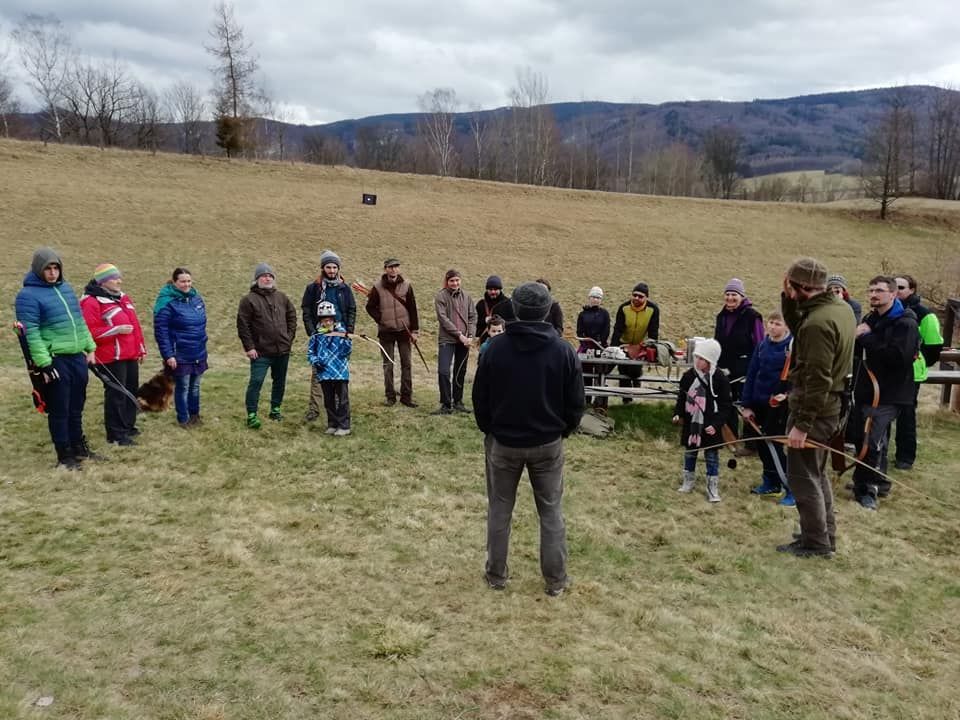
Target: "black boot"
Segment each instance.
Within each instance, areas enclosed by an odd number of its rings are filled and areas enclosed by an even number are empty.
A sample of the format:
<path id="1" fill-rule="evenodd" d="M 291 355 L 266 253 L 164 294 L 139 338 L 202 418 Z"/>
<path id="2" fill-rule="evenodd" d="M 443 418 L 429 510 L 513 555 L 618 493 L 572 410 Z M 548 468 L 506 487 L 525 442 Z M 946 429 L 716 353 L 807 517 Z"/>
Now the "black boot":
<path id="1" fill-rule="evenodd" d="M 72 471 L 81 470 L 82 466 L 75 456 L 71 445 L 55 445 L 58 460 L 57 467 Z"/>
<path id="2" fill-rule="evenodd" d="M 79 442 L 72 443 L 73 454 L 77 460 L 81 460 L 88 459 L 96 462 L 104 459 L 104 456 L 96 453 L 91 449 L 85 436 L 83 436 Z"/>

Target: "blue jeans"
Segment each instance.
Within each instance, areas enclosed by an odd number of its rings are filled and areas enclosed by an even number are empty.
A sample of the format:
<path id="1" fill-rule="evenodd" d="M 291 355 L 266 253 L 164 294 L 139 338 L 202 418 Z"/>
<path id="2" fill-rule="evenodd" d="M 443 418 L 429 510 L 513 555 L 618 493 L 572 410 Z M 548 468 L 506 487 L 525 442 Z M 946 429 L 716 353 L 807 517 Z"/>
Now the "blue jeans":
<path id="1" fill-rule="evenodd" d="M 705 457 L 707 476 L 719 476 L 719 448 L 711 448 L 702 451 Z M 695 471 L 699 450 L 685 450 L 684 455 L 684 470 L 691 472 Z"/>
<path id="2" fill-rule="evenodd" d="M 201 375 L 197 374 L 175 376 L 175 384 L 174 397 L 176 413 L 178 422 L 183 423 L 187 422 L 191 416 L 199 415 L 200 409 L 200 389 Z"/>

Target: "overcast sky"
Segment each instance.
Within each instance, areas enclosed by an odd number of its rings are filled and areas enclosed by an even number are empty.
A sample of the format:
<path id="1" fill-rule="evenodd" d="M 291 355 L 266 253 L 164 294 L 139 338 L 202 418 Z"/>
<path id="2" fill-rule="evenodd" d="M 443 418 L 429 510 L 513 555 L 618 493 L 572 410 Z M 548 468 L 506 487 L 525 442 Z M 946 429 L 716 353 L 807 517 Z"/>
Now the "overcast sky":
<path id="1" fill-rule="evenodd" d="M 957 0 L 757 0 L 721 1 L 611 0 L 371 0 L 348 2 L 341 0 L 235 0 L 235 14 L 260 61 L 263 80 L 272 96 L 289 108 L 293 121 L 316 123 L 417 109 L 417 96 L 435 87 L 452 87 L 465 108 L 505 106 L 519 67 L 530 67 L 548 80 L 550 101 L 596 100 L 657 103 L 673 100 L 776 98 L 827 91 L 921 83 L 960 86 L 960 14 Z M 210 59 L 203 48 L 213 16 L 213 4 L 188 0 L 29 0 L 0 0 L 0 52 L 9 39 L 9 31 L 25 12 L 57 14 L 85 55 L 124 60 L 134 73 L 160 90 L 181 78 L 210 89 Z M 27 108 L 36 101 L 22 85 L 17 93 Z"/>

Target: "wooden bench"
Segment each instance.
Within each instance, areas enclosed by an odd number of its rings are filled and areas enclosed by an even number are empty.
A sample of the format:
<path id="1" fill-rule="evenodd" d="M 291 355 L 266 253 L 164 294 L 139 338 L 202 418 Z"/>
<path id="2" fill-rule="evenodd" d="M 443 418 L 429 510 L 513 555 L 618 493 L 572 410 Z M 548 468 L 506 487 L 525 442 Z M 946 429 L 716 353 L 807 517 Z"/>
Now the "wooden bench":
<path id="1" fill-rule="evenodd" d="M 950 385 L 956 385 L 960 384 L 960 370 L 928 370 L 928 375 L 925 383 L 929 384 Z"/>

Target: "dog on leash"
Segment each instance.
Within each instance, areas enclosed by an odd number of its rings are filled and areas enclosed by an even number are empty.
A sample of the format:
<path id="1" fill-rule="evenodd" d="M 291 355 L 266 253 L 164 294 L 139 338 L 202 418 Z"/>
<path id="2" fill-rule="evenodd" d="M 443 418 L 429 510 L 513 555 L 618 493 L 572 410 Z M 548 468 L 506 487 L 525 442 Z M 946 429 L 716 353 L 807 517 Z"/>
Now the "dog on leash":
<path id="1" fill-rule="evenodd" d="M 142 410 L 150 412 L 162 412 L 168 408 L 172 399 L 174 388 L 173 378 L 161 370 L 146 382 L 140 386 L 137 392 L 137 397 Z"/>

